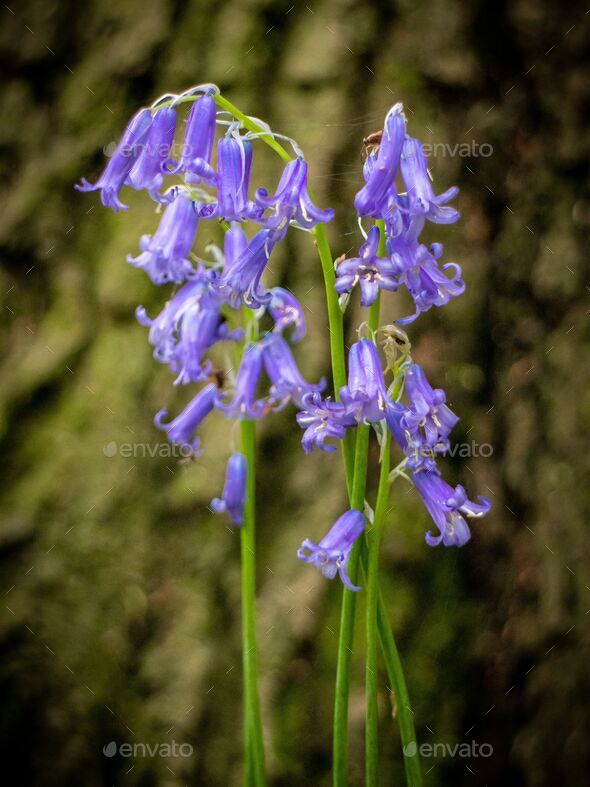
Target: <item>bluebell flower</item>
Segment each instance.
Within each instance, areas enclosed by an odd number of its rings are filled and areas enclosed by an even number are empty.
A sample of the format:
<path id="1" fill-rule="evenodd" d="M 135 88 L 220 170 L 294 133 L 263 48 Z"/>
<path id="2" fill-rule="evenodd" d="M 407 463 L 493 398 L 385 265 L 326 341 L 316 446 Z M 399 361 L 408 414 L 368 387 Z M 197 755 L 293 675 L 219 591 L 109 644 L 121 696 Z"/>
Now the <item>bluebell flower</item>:
<path id="1" fill-rule="evenodd" d="M 244 332 L 239 329 L 233 331 L 229 329 L 223 318 L 218 304 L 208 308 L 204 307 L 197 301 L 185 311 L 178 325 L 178 338 L 168 362 L 172 371 L 178 375 L 173 385 L 182 385 L 207 379 L 211 374 L 213 367 L 210 360 L 203 360 L 204 353 L 217 342 L 223 340 L 232 340 L 236 341 L 242 338 Z"/>
<path id="2" fill-rule="evenodd" d="M 152 124 L 146 140 L 141 146 L 141 150 L 125 182 L 136 190 L 146 189 L 154 201 L 163 201 L 160 191 L 164 181 L 163 168 L 169 157 L 174 138 L 176 127 L 176 111 L 170 107 L 166 107 L 157 111 L 153 117 Z"/>
<path id="3" fill-rule="evenodd" d="M 461 269 L 456 263 L 448 263 L 439 268 L 438 261 L 444 251 L 441 243 L 433 243 L 429 248 L 418 242 L 421 218 L 412 217 L 406 213 L 403 220 L 403 229 L 397 236 L 389 235 L 387 243 L 387 248 L 397 267 L 401 269 L 400 282 L 405 285 L 414 300 L 415 314 L 395 320 L 399 325 L 406 325 L 412 322 L 422 313 L 434 306 L 441 307 L 464 292 L 465 285 L 461 278 Z"/>
<path id="4" fill-rule="evenodd" d="M 458 187 L 452 187 L 440 195 L 435 196 L 427 167 L 427 160 L 421 144 L 418 140 L 408 136 L 404 141 L 400 165 L 402 178 L 406 187 L 410 210 L 411 214 L 423 217 L 434 223 L 441 224 L 449 224 L 454 222 L 461 216 L 456 209 L 445 205 L 458 194 Z"/>
<path id="5" fill-rule="evenodd" d="M 480 504 L 469 501 L 464 488 L 459 485 L 454 489 L 443 480 L 437 469 L 420 469 L 412 474 L 412 480 L 439 531 L 439 535 L 435 536 L 429 531 L 426 535 L 426 542 L 431 546 L 438 546 L 441 542 L 446 546 L 463 546 L 470 538 L 470 530 L 464 516 L 473 517 L 483 517 L 490 509 L 490 500 L 479 496 Z"/>
<path id="6" fill-rule="evenodd" d="M 353 414 L 358 422 L 367 421 L 371 423 L 379 422 L 385 418 L 392 401 L 388 393 L 383 374 L 381 362 L 376 345 L 368 339 L 364 339 L 352 345 L 348 357 L 348 384 L 340 390 L 340 397 L 349 413 Z"/>
<path id="7" fill-rule="evenodd" d="M 256 207 L 252 201 L 248 199 L 248 191 L 250 182 L 253 153 L 251 142 L 238 134 L 230 133 L 218 141 L 217 172 L 215 180 L 217 187 L 217 200 L 212 203 L 198 203 L 197 210 L 199 217 L 208 219 L 220 218 L 230 222 L 248 219 L 258 219 L 262 214 L 262 210 Z"/>
<path id="8" fill-rule="evenodd" d="M 391 406 L 387 407 L 385 417 L 387 425 L 394 439 L 404 453 L 409 454 L 409 444 L 411 436 L 404 422 L 404 417 L 408 412 L 408 408 L 403 404 L 399 402 L 392 402 Z"/>
<path id="9" fill-rule="evenodd" d="M 305 430 L 302 440 L 302 445 L 305 452 L 309 453 L 315 448 L 328 452 L 335 452 L 335 445 L 326 444 L 326 439 L 343 439 L 347 429 L 358 425 L 355 417 L 342 402 L 334 402 L 327 398 L 322 400 L 321 393 L 308 393 L 302 397 L 301 410 L 296 417 L 299 426 Z"/>
<path id="10" fill-rule="evenodd" d="M 198 224 L 198 220 L 192 201 L 181 191 L 171 204 L 166 207 L 158 228 L 153 236 L 143 235 L 140 240 L 140 249 L 142 253 L 136 257 L 128 254 L 127 261 L 137 267 L 145 270 L 155 284 L 159 285 L 170 282 L 181 283 L 194 275 L 194 270 L 188 258 L 195 239 Z"/>
<path id="11" fill-rule="evenodd" d="M 104 171 L 95 184 L 91 184 L 83 178 L 80 185 L 74 186 L 77 190 L 85 192 L 97 190 L 101 190 L 101 201 L 104 206 L 111 207 L 116 211 L 128 208 L 119 199 L 119 192 L 126 180 L 138 156 L 152 124 L 152 112 L 148 109 L 141 109 L 130 121 L 126 130 L 113 155 L 110 159 Z"/>
<path id="12" fill-rule="evenodd" d="M 210 502 L 211 509 L 218 513 L 225 512 L 229 513 L 234 525 L 242 525 L 244 508 L 246 497 L 247 465 L 247 461 L 244 455 L 240 453 L 233 453 L 229 459 L 227 464 L 225 484 L 223 489 L 222 498 L 215 498 Z"/>
<path id="13" fill-rule="evenodd" d="M 243 354 L 237 376 L 233 397 L 230 402 L 225 402 L 226 397 L 222 395 L 216 406 L 229 417 L 244 419 L 258 419 L 268 411 L 268 405 L 263 399 L 257 400 L 256 395 L 258 385 L 263 366 L 263 348 L 261 343 L 255 343 L 246 347 Z"/>
<path id="14" fill-rule="evenodd" d="M 340 517 L 321 541 L 317 544 L 308 539 L 304 540 L 297 553 L 298 558 L 303 561 L 315 565 L 326 578 L 333 579 L 338 573 L 344 585 L 352 591 L 358 591 L 362 589 L 352 583 L 347 572 L 347 567 L 350 553 L 355 543 L 365 528 L 365 519 L 362 513 L 356 509 L 351 509 Z"/>
<path id="15" fill-rule="evenodd" d="M 291 292 L 280 287 L 275 287 L 270 290 L 271 298 L 267 308 L 274 321 L 274 331 L 284 333 L 286 329 L 293 328 L 289 337 L 292 342 L 298 342 L 306 335 L 306 323 L 302 305 L 299 301 Z"/>
<path id="16" fill-rule="evenodd" d="M 222 314 L 220 301 L 211 290 L 211 283 L 214 278 L 214 272 L 199 265 L 194 277 L 179 290 L 154 320 L 150 319 L 142 306 L 136 310 L 137 321 L 150 328 L 149 341 L 154 347 L 154 356 L 159 362 L 168 364 L 171 370 L 178 375 L 174 385 L 203 381 L 210 375 L 212 368 L 210 361 L 203 361 L 204 354 L 215 343 L 222 340 L 239 341 L 243 336 L 243 329 L 230 329 Z"/>
<path id="17" fill-rule="evenodd" d="M 427 380 L 423 370 L 418 364 L 413 363 L 407 367 L 404 373 L 405 390 L 409 399 L 409 406 L 402 420 L 403 425 L 411 434 L 420 430 L 423 436 L 425 445 L 432 450 L 445 450 L 448 446 L 448 437 L 459 419 L 446 404 L 446 397 L 443 389 L 433 389 Z"/>
<path id="18" fill-rule="evenodd" d="M 377 153 L 368 157 L 364 168 L 365 186 L 356 194 L 354 203 L 358 216 L 367 216 L 377 218 L 385 218 L 392 213 L 391 197 L 395 192 L 395 180 L 398 170 L 406 129 L 406 124 L 402 104 L 397 103 L 389 112 L 385 120 L 382 138 Z"/>
<path id="19" fill-rule="evenodd" d="M 336 271 L 336 280 L 335 287 L 338 294 L 350 293 L 356 284 L 360 284 L 361 294 L 361 306 L 370 307 L 376 299 L 380 289 L 395 291 L 399 288 L 402 269 L 395 256 L 391 257 L 377 257 L 380 238 L 380 229 L 375 225 L 369 230 L 367 240 L 361 247 L 357 258 L 344 259 L 337 264 Z"/>
<path id="20" fill-rule="evenodd" d="M 225 257 L 225 264 L 223 270 L 216 283 L 216 288 L 222 298 L 234 308 L 239 308 L 242 303 L 252 308 L 257 308 L 268 303 L 271 299 L 271 293 L 266 291 L 260 283 L 274 244 L 270 229 L 262 229 L 248 242 L 240 226 L 234 224 L 226 234 Z"/>
<path id="21" fill-rule="evenodd" d="M 262 342 L 265 369 L 272 384 L 270 391 L 270 402 L 274 406 L 280 407 L 290 401 L 294 402 L 297 406 L 301 406 L 303 397 L 309 393 L 320 392 L 325 388 L 326 382 L 324 378 L 317 384 L 311 384 L 305 380 L 298 368 L 289 346 L 285 340 L 279 334 L 269 334 Z"/>
<path id="22" fill-rule="evenodd" d="M 186 311 L 194 304 L 207 297 L 210 277 L 208 272 L 200 265 L 195 277 L 181 287 L 178 291 L 167 303 L 156 319 L 150 319 L 144 307 L 140 305 L 136 310 L 136 317 L 139 323 L 150 328 L 149 341 L 154 348 L 154 356 L 159 362 L 168 363 L 173 357 L 178 338 L 178 330 Z"/>
<path id="23" fill-rule="evenodd" d="M 404 275 L 404 282 L 415 303 L 415 311 L 413 315 L 396 320 L 397 324 L 404 325 L 410 324 L 422 313 L 427 311 L 433 306 L 439 307 L 447 304 L 452 298 L 457 297 L 465 291 L 465 284 L 461 278 L 461 267 L 455 263 L 447 263 L 439 268 L 434 256 L 426 251 L 425 247 L 421 245 L 420 261 L 416 266 L 407 270 Z M 447 275 L 448 270 L 451 275 Z"/>
<path id="24" fill-rule="evenodd" d="M 179 163 L 169 159 L 167 163 L 167 171 L 172 174 L 184 171 L 186 182 L 192 184 L 204 182 L 210 185 L 216 182 L 216 176 L 210 164 L 216 128 L 216 105 L 214 99 L 208 95 L 204 95 L 192 105 L 187 120 L 183 147 Z"/>
<path id="25" fill-rule="evenodd" d="M 257 190 L 255 197 L 256 204 L 265 209 L 272 209 L 272 215 L 264 218 L 264 224 L 275 232 L 278 236 L 282 236 L 288 227 L 290 222 L 294 221 L 302 227 L 310 229 L 320 222 L 328 222 L 332 220 L 335 212 L 331 209 L 322 210 L 316 207 L 309 196 L 307 185 L 308 164 L 304 159 L 298 158 L 288 163 L 285 167 L 275 194 L 271 198 L 265 189 L 261 188 Z"/>
<path id="26" fill-rule="evenodd" d="M 158 412 L 154 420 L 157 427 L 167 432 L 168 438 L 171 442 L 197 453 L 199 446 L 199 440 L 195 433 L 197 429 L 205 418 L 214 408 L 216 402 L 217 392 L 216 386 L 212 383 L 207 385 L 194 397 L 180 414 L 168 424 L 164 424 L 163 420 L 167 414 L 167 410 L 163 409 Z"/>

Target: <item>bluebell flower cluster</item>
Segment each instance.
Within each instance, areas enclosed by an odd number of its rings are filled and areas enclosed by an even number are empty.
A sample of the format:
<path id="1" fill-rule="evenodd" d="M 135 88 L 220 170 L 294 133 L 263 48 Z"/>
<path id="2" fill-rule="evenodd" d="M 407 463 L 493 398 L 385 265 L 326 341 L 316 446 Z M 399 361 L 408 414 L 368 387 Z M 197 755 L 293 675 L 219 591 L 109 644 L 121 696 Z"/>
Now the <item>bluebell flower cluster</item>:
<path id="1" fill-rule="evenodd" d="M 454 187 L 436 196 L 429 176 L 426 157 L 419 141 L 408 135 L 402 104 L 396 104 L 387 115 L 378 143 L 372 146 L 363 168 L 364 184 L 354 200 L 360 223 L 368 219 L 374 221 L 356 257 L 337 259 L 335 288 L 345 309 L 351 291 L 359 285 L 361 306 L 371 308 L 381 290 L 395 292 L 404 286 L 414 300 L 414 314 L 394 320 L 398 326 L 408 324 L 433 306 L 442 306 L 464 291 L 460 267 L 452 262 L 438 267 L 443 250 L 441 243 L 423 245 L 418 238 L 426 223 L 449 224 L 459 219 L 459 212 L 447 204 L 459 191 Z M 449 435 L 459 419 L 446 404 L 445 392 L 431 387 L 421 367 L 409 357 L 409 343 L 404 334 L 402 358 L 398 363 L 391 362 L 386 346 L 387 368 L 393 371 L 392 381 L 387 386 L 377 346 L 372 339 L 362 339 L 351 346 L 348 356 L 348 383 L 340 390 L 336 402 L 316 392 L 303 396 L 297 421 L 304 430 L 303 447 L 308 452 L 316 448 L 325 451 L 335 451 L 334 441 L 343 439 L 347 431 L 362 423 L 383 424 L 377 429 L 388 428 L 405 457 L 398 470 L 410 476 L 437 528 L 437 533 L 428 532 L 425 539 L 429 545 L 462 546 L 471 536 L 465 517 L 482 517 L 490 509 L 490 502 L 482 497 L 477 504 L 468 500 L 463 486 L 452 488 L 443 480 L 435 458 L 449 449 Z M 328 553 L 306 541 L 300 557 L 322 567 Z M 331 563 L 327 561 L 328 572 L 327 577 L 335 574 Z M 403 389 L 408 402 L 399 401 Z M 336 526 L 325 539 L 339 532 Z"/>
<path id="2" fill-rule="evenodd" d="M 303 306 L 288 289 L 265 286 L 264 277 L 270 255 L 292 224 L 308 230 L 333 218 L 333 211 L 316 208 L 307 189 L 308 163 L 300 156 L 285 166 L 274 196 L 261 187 L 250 194 L 254 139 L 236 121 L 229 124 L 217 113 L 214 85 L 193 91 L 179 156 L 174 145 L 178 122 L 177 113 L 187 95 L 139 111 L 133 118 L 100 177 L 93 185 L 84 180 L 77 188 L 83 191 L 99 190 L 103 204 L 116 210 L 127 209 L 119 197 L 123 187 L 146 191 L 163 212 L 155 234 L 141 236 L 138 256 L 128 255 L 128 263 L 143 270 L 157 286 L 173 284 L 178 286 L 158 316 L 151 318 L 144 307 L 137 307 L 137 320 L 148 329 L 154 357 L 175 375 L 174 386 L 203 385 L 180 414 L 168 421 L 166 409 L 155 416 L 156 426 L 166 432 L 170 441 L 197 455 L 202 452 L 198 429 L 214 410 L 232 419 L 259 419 L 291 402 L 300 407 L 308 396 L 320 395 L 326 380 L 311 385 L 301 374 L 289 345 L 304 338 L 306 330 Z M 211 509 L 229 514 L 234 525 L 242 525 L 247 473 L 246 458 L 236 452 L 229 458 L 223 494 L 211 502 Z M 225 222 L 224 247 L 210 264 L 196 263 L 193 251 L 200 223 L 213 220 Z M 255 322 L 266 312 L 273 326 L 255 342 L 247 338 L 241 324 L 241 309 L 253 309 Z M 237 367 L 217 371 L 210 352 L 219 344 L 241 345 Z M 215 145 L 218 124 L 226 129 Z M 256 230 L 248 236 L 244 227 L 254 223 Z"/>
<path id="3" fill-rule="evenodd" d="M 395 291 L 404 286 L 413 298 L 415 313 L 395 320 L 400 325 L 410 324 L 422 313 L 434 306 L 442 306 L 464 292 L 465 286 L 461 278 L 461 268 L 455 263 L 438 264 L 444 250 L 439 242 L 427 246 L 418 240 L 426 221 L 435 224 L 450 224 L 458 220 L 459 212 L 446 204 L 459 192 L 455 186 L 436 196 L 428 173 L 427 160 L 420 142 L 408 135 L 402 104 L 396 104 L 387 115 L 380 144 L 367 158 L 364 167 L 365 186 L 356 194 L 355 205 L 359 217 L 382 221 L 385 226 L 385 254 L 378 256 L 379 232 L 377 227 L 371 228 L 357 257 L 338 261 L 336 290 L 341 294 L 350 293 L 357 284 L 360 288 L 362 306 L 370 306 L 375 300 L 379 290 Z"/>
<path id="4" fill-rule="evenodd" d="M 384 366 L 373 334 L 354 343 L 349 349 L 347 382 L 333 396 L 324 396 L 326 380 L 310 384 L 299 370 L 291 347 L 307 334 L 303 306 L 289 289 L 267 286 L 265 272 L 274 249 L 292 227 L 308 230 L 333 219 L 333 210 L 316 207 L 308 190 L 308 164 L 293 142 L 296 157 L 286 165 L 274 194 L 263 188 L 251 189 L 255 135 L 217 111 L 216 86 L 204 86 L 158 102 L 135 113 L 101 176 L 92 185 L 84 179 L 76 189 L 100 192 L 102 203 L 116 211 L 127 208 L 120 196 L 123 187 L 146 192 L 162 214 L 156 232 L 140 237 L 138 254 L 128 256 L 128 263 L 144 271 L 156 286 L 171 284 L 176 288 L 160 313 L 152 319 L 142 306 L 135 311 L 138 321 L 148 329 L 154 357 L 174 374 L 174 386 L 201 386 L 181 412 L 169 420 L 165 409 L 156 414 L 155 425 L 166 432 L 169 440 L 198 455 L 202 450 L 198 430 L 214 411 L 232 419 L 256 420 L 291 403 L 296 407 L 304 451 L 333 451 L 349 430 L 369 423 L 380 434 L 388 428 L 404 455 L 401 472 L 410 476 L 438 530 L 425 536 L 429 545 L 462 546 L 471 536 L 465 517 L 482 517 L 489 509 L 489 500 L 470 501 L 461 485 L 453 488 L 442 479 L 435 457 L 448 449 L 450 434 L 458 419 L 446 403 L 444 391 L 431 388 L 421 367 L 411 360 L 406 340 L 400 361 L 393 361 L 387 348 Z M 422 145 L 408 134 L 402 105 L 397 103 L 388 113 L 379 143 L 371 148 L 363 167 L 364 184 L 354 199 L 360 222 L 372 222 L 356 257 L 336 260 L 335 285 L 343 309 L 358 284 L 362 307 L 372 307 L 381 290 L 395 292 L 404 286 L 414 300 L 414 313 L 394 321 L 405 326 L 434 306 L 441 307 L 465 290 L 458 264 L 441 264 L 443 245 L 419 242 L 425 224 L 451 224 L 460 216 L 448 203 L 458 194 L 455 187 L 437 195 L 432 186 Z M 328 579 L 339 575 L 346 588 L 358 590 L 346 572 L 350 552 L 366 526 L 363 513 L 353 508 L 342 515 L 318 544 L 306 539 L 298 552 L 299 559 L 314 564 Z M 235 452 L 229 457 L 223 493 L 211 501 L 212 511 L 227 513 L 235 526 L 243 524 L 248 468 L 244 455 Z M 213 247 L 210 263 L 196 257 L 193 250 L 201 227 L 205 222 L 223 223 L 223 250 Z M 191 101 L 180 151 L 175 148 L 180 108 Z M 237 360 L 215 368 L 220 352 Z M 260 332 L 263 316 L 270 328 Z"/>

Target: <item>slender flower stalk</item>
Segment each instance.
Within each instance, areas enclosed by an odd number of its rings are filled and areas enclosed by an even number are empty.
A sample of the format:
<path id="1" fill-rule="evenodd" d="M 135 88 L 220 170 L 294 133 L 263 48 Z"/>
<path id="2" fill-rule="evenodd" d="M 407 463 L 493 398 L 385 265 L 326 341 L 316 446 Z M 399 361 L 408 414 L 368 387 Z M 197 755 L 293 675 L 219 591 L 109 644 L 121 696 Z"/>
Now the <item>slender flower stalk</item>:
<path id="1" fill-rule="evenodd" d="M 265 757 L 258 683 L 258 663 L 255 616 L 256 578 L 256 421 L 249 419 L 242 419 L 240 424 L 242 453 L 246 463 L 246 492 L 242 515 L 243 521 L 240 531 L 242 586 L 242 655 L 243 669 L 245 782 L 248 787 L 265 787 Z M 258 338 L 257 323 L 251 310 L 245 307 L 242 311 L 246 328 L 246 335 L 243 352 L 248 342 Z"/>
<path id="2" fill-rule="evenodd" d="M 376 787 L 378 772 L 378 703 L 377 699 L 378 677 L 377 652 L 378 643 L 377 622 L 378 617 L 377 612 L 379 596 L 378 564 L 381 535 L 388 504 L 390 483 L 389 478 L 391 433 L 386 429 L 381 452 L 381 464 L 377 500 L 375 508 L 373 526 L 366 536 L 368 544 L 368 553 L 366 575 L 366 669 L 365 685 L 366 691 L 365 765 L 365 787 Z"/>
<path id="3" fill-rule="evenodd" d="M 343 590 L 337 660 L 333 731 L 333 783 L 335 787 L 343 787 L 347 784 L 348 754 L 348 712 L 350 681 L 350 670 L 356 608 L 357 593 L 346 587 Z M 370 426 L 361 424 L 357 431 L 350 502 L 351 507 L 362 510 L 364 506 L 369 436 Z M 348 564 L 348 574 L 351 582 L 357 585 L 360 545 L 356 544 L 350 554 Z"/>
<path id="4" fill-rule="evenodd" d="M 255 470 L 256 457 L 255 442 L 255 422 L 250 420 L 241 420 L 242 452 L 246 459 L 247 465 L 246 497 L 243 516 L 243 524 L 240 530 L 242 574 L 242 648 L 244 695 L 244 742 L 246 777 L 246 783 L 261 787 L 265 784 L 264 748 L 259 695 L 258 690 L 258 673 L 255 622 L 255 584 L 256 580 L 255 525 L 255 489 L 256 485 Z"/>

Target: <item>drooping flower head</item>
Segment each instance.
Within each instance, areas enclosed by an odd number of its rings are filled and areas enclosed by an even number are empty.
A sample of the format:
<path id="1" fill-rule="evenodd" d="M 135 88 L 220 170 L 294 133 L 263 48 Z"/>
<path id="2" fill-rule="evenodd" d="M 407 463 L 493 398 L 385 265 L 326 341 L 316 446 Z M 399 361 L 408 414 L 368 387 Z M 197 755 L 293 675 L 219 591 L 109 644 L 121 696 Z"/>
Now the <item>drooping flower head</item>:
<path id="1" fill-rule="evenodd" d="M 274 331 L 281 333 L 292 327 L 293 328 L 289 337 L 291 342 L 298 342 L 306 335 L 306 323 L 302 305 L 294 295 L 289 291 L 280 287 L 275 287 L 270 290 L 271 298 L 267 308 L 274 321 Z"/>
<path id="2" fill-rule="evenodd" d="M 329 398 L 323 399 L 320 393 L 308 393 L 302 397 L 301 410 L 296 417 L 298 425 L 305 430 L 302 439 L 302 445 L 305 452 L 309 454 L 315 447 L 328 453 L 337 450 L 333 444 L 326 444 L 326 440 L 333 438 L 339 440 L 343 438 L 347 429 L 356 426 L 357 422 L 355 417 L 342 402 L 333 402 Z"/>
<path id="3" fill-rule="evenodd" d="M 235 453 L 230 456 L 227 464 L 225 484 L 223 489 L 222 498 L 214 498 L 211 502 L 210 506 L 217 513 L 228 512 L 234 525 L 243 525 L 243 514 L 246 497 L 247 463 L 245 456 L 240 453 Z"/>
<path id="4" fill-rule="evenodd" d="M 256 399 L 256 395 L 258 384 L 263 367 L 263 347 L 261 343 L 254 343 L 245 348 L 238 372 L 232 401 L 226 402 L 223 396 L 216 406 L 230 418 L 258 420 L 268 409 L 268 404 L 262 399 Z"/>
<path id="5" fill-rule="evenodd" d="M 438 261 L 442 255 L 443 249 L 442 244 L 433 242 L 428 249 L 424 244 L 419 243 L 418 236 L 424 221 L 423 214 L 411 215 L 409 209 L 404 211 L 401 230 L 397 235 L 389 234 L 386 247 L 400 270 L 399 282 L 407 288 L 414 301 L 415 311 L 413 315 L 395 320 L 400 325 L 410 324 L 422 313 L 434 306 L 440 307 L 447 304 L 451 299 L 464 293 L 465 285 L 461 278 L 461 269 L 456 263 L 448 263 L 439 268 Z M 401 203 L 406 206 L 409 204 L 408 198 L 404 197 Z"/>
<path id="6" fill-rule="evenodd" d="M 201 267 L 195 272 L 195 276 L 179 289 L 174 296 L 170 299 L 157 317 L 153 319 L 149 318 L 144 307 L 140 305 L 136 310 L 136 316 L 139 323 L 150 328 L 149 341 L 154 348 L 154 356 L 160 363 L 168 363 L 173 359 L 178 338 L 178 331 L 186 312 L 194 303 L 199 303 L 207 297 L 210 281 L 210 272 Z"/>
<path id="7" fill-rule="evenodd" d="M 168 424 L 162 423 L 167 414 L 167 410 L 163 409 L 158 412 L 154 420 L 156 426 L 166 432 L 170 441 L 190 450 L 194 453 L 198 452 L 199 440 L 195 433 L 197 429 L 209 413 L 214 409 L 217 393 L 217 387 L 212 383 L 207 385 L 194 397 L 180 414 Z"/>
<path id="8" fill-rule="evenodd" d="M 202 95 L 192 106 L 187 119 L 184 141 L 179 162 L 168 160 L 167 169 L 172 175 L 184 171 L 186 183 L 197 184 L 203 182 L 210 184 L 215 183 L 215 174 L 210 165 L 216 127 L 216 107 L 214 99 L 209 95 Z"/>
<path id="9" fill-rule="evenodd" d="M 112 207 L 115 211 L 128 208 L 119 199 L 119 193 L 139 155 L 142 145 L 146 139 L 152 123 L 152 112 L 148 109 L 141 109 L 131 120 L 121 140 L 103 172 L 95 184 L 91 184 L 83 178 L 80 185 L 74 186 L 77 190 L 85 192 L 89 191 L 100 190 L 102 204 L 107 207 Z"/>
<path id="10" fill-rule="evenodd" d="M 311 384 L 306 381 L 300 372 L 287 342 L 279 334 L 269 334 L 263 341 L 264 364 L 268 376 L 272 384 L 270 391 L 270 402 L 276 407 L 280 407 L 292 400 L 296 405 L 301 406 L 303 398 L 306 394 L 322 391 L 325 387 L 326 382 L 324 378 L 317 384 Z"/>
<path id="11" fill-rule="evenodd" d="M 197 207 L 197 212 L 202 219 L 221 218 L 229 222 L 250 219 L 258 219 L 262 214 L 262 210 L 257 208 L 252 201 L 248 199 L 248 192 L 250 181 L 253 154 L 252 143 L 244 137 L 230 130 L 227 135 L 221 138 L 218 143 L 216 184 L 217 188 L 217 201 L 210 203 L 200 203 Z"/>
<path id="12" fill-rule="evenodd" d="M 406 129 L 406 125 L 402 104 L 397 103 L 389 112 L 385 120 L 383 134 L 376 154 L 369 156 L 364 166 L 365 185 L 356 195 L 354 205 L 359 216 L 386 219 L 391 213 L 390 196 L 395 190 L 395 180 L 398 170 Z"/>
<path id="13" fill-rule="evenodd" d="M 239 308 L 242 303 L 251 308 L 257 308 L 268 303 L 271 299 L 272 295 L 262 287 L 261 280 L 274 245 L 270 230 L 263 229 L 256 233 L 251 240 L 247 241 L 245 234 L 239 225 L 235 224 L 226 234 L 225 255 L 225 263 L 224 268 L 216 284 L 216 288 L 221 298 L 235 308 Z"/>
<path id="14" fill-rule="evenodd" d="M 369 230 L 367 240 L 361 247 L 357 258 L 344 259 L 337 264 L 335 290 L 340 294 L 351 292 L 355 285 L 359 284 L 361 291 L 361 306 L 370 307 L 376 299 L 380 289 L 391 291 L 396 291 L 400 285 L 400 277 L 402 269 L 395 255 L 391 257 L 377 257 L 380 238 L 380 230 L 376 225 Z"/>
<path id="15" fill-rule="evenodd" d="M 156 285 L 161 285 L 170 282 L 181 283 L 193 276 L 194 271 L 188 257 L 194 242 L 198 224 L 198 220 L 192 201 L 181 191 L 171 204 L 166 207 L 158 228 L 153 236 L 143 235 L 140 240 L 140 249 L 142 253 L 136 257 L 128 255 L 127 259 L 129 263 L 144 270 Z"/>
<path id="16" fill-rule="evenodd" d="M 454 489 L 443 480 L 437 469 L 418 469 L 412 476 L 412 480 L 439 531 L 439 535 L 435 536 L 429 531 L 426 535 L 426 543 L 431 546 L 437 546 L 442 542 L 444 546 L 463 546 L 470 538 L 470 532 L 469 527 L 464 517 L 483 517 L 490 509 L 490 502 L 487 498 L 479 497 L 480 504 L 468 501 L 464 488 L 459 485 Z"/>
<path id="17" fill-rule="evenodd" d="M 150 130 L 146 140 L 141 146 L 140 152 L 125 182 L 136 190 L 146 189 L 154 200 L 163 201 L 160 191 L 164 180 L 163 168 L 169 157 L 176 129 L 176 111 L 171 107 L 164 107 L 154 114 Z"/>
<path id="18" fill-rule="evenodd" d="M 380 357 L 376 346 L 370 339 L 363 339 L 350 347 L 348 359 L 348 384 L 340 390 L 340 397 L 349 413 L 353 414 L 358 423 L 365 421 L 375 423 L 385 419 L 388 407 L 392 404 L 384 379 Z"/>
<path id="19" fill-rule="evenodd" d="M 362 513 L 356 509 L 351 509 L 340 517 L 321 541 L 317 544 L 308 539 L 304 540 L 297 553 L 299 559 L 305 562 L 312 563 L 320 570 L 325 577 L 333 579 L 338 573 L 344 585 L 350 590 L 357 591 L 362 589 L 352 583 L 347 572 L 347 565 L 352 547 L 363 531 L 365 526 L 365 519 Z"/>
<path id="20" fill-rule="evenodd" d="M 409 406 L 402 420 L 402 424 L 409 432 L 413 434 L 420 430 L 425 445 L 432 450 L 448 448 L 448 437 L 459 419 L 446 404 L 446 395 L 442 389 L 433 389 L 426 378 L 423 369 L 417 364 L 413 363 L 406 368 L 404 375 L 405 389 L 409 399 Z"/>
<path id="21" fill-rule="evenodd" d="M 277 235 L 282 236 L 292 220 L 306 229 L 310 229 L 320 222 L 330 222 L 334 216 L 334 212 L 331 208 L 323 210 L 316 207 L 309 196 L 307 185 L 308 164 L 300 157 L 286 164 L 275 194 L 271 198 L 265 189 L 261 188 L 256 192 L 255 199 L 256 203 L 264 209 L 272 209 L 272 214 L 263 221 L 267 227 L 272 228 Z"/>
<path id="22" fill-rule="evenodd" d="M 436 197 L 428 174 L 427 161 L 421 143 L 417 139 L 407 136 L 404 141 L 400 166 L 402 177 L 407 190 L 407 194 L 409 202 L 409 210 L 412 215 L 423 217 L 436 224 L 448 224 L 456 222 L 460 216 L 456 209 L 445 205 L 458 194 L 458 187 L 452 187 Z"/>

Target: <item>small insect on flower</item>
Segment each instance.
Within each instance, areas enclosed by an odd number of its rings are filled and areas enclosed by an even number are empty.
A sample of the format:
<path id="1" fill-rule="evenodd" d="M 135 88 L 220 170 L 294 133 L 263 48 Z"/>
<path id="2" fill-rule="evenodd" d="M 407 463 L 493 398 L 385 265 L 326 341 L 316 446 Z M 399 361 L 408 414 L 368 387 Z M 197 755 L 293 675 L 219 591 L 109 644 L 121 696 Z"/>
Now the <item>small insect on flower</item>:
<path id="1" fill-rule="evenodd" d="M 378 130 L 380 131 L 373 132 L 363 139 L 360 155 L 363 164 L 367 159 L 368 157 L 375 154 L 381 142 L 383 135 L 383 130 Z"/>

